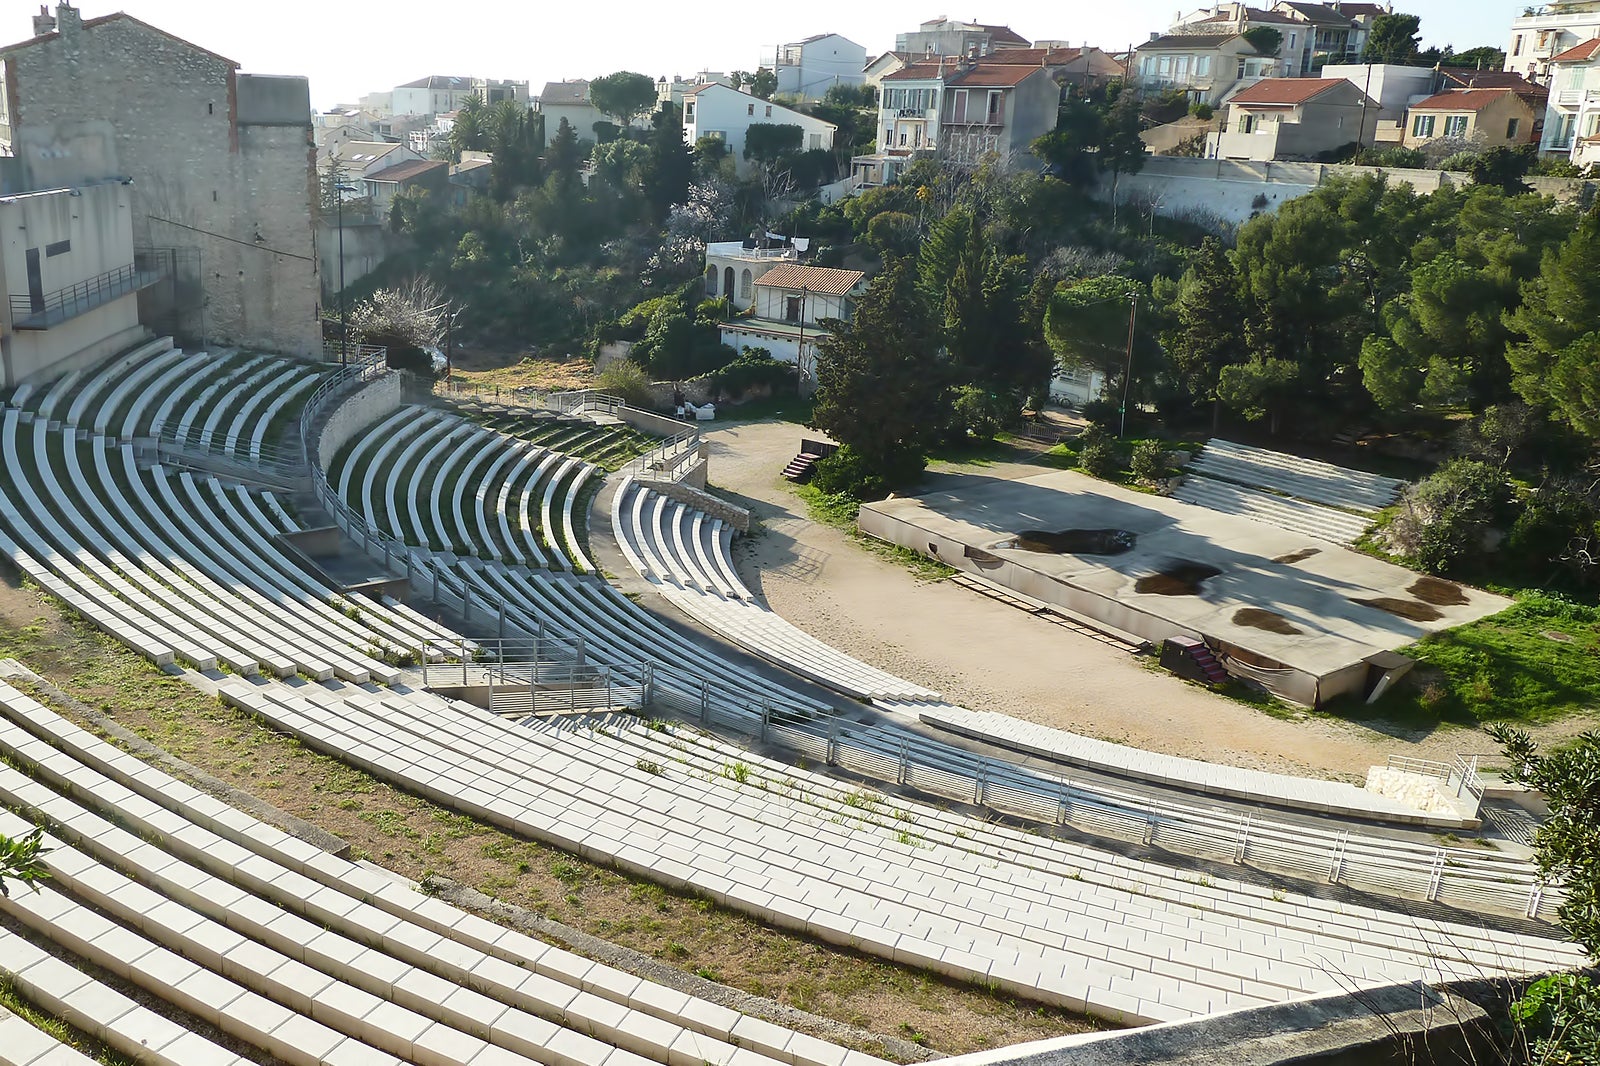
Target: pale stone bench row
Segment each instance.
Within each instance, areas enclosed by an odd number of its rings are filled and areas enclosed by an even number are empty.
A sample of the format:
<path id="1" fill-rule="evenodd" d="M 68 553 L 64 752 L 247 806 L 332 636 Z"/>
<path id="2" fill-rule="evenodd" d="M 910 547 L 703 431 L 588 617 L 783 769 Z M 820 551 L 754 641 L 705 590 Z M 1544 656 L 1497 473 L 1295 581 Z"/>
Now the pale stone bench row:
<path id="1" fill-rule="evenodd" d="M 876 1066 L 877 1060 L 642 981 L 451 908 L 376 872 L 322 852 L 192 789 L 66 722 L 26 696 L 0 684 L 0 748 L 35 762 L 37 782 L 0 767 L 0 794 L 9 805 L 52 820 L 65 838 L 93 860 L 114 865 L 144 886 L 256 943 L 255 955 L 275 951 L 317 969 L 307 988 L 328 977 L 441 1022 L 480 1033 L 537 1031 L 539 1019 L 560 1026 L 547 1044 L 566 1053 L 534 1056 L 544 1061 L 601 1061 L 622 1065 L 603 1043 L 675 1066 L 725 1063 L 735 1066 Z M 59 880 L 63 887 L 106 894 L 106 874 L 68 859 Z M 286 987 L 281 964 L 270 972 L 275 984 Z M 195 951 L 196 932 L 184 929 L 187 950 Z M 104 908 L 115 911 L 119 900 L 106 895 Z M 120 829 L 101 820 L 114 812 Z"/>
<path id="2" fill-rule="evenodd" d="M 700 792 L 709 805 L 725 804 L 731 765 L 748 767 L 751 795 L 773 792 L 788 802 L 816 808 L 809 832 L 818 840 L 844 850 L 861 847 L 855 836 L 862 821 L 877 819 L 887 831 L 913 833 L 918 842 L 946 849 L 945 875 L 959 884 L 965 876 L 989 891 L 980 909 L 1008 894 L 1021 894 L 1029 911 L 1045 905 L 1126 923 L 1167 920 L 1150 900 L 1164 907 L 1193 907 L 1203 915 L 1181 923 L 1190 941 L 1204 944 L 1208 927 L 1225 926 L 1231 938 L 1249 927 L 1258 929 L 1266 943 L 1290 944 L 1305 939 L 1304 927 L 1352 941 L 1351 953 L 1390 962 L 1418 963 L 1437 954 L 1437 946 L 1407 918 L 1374 910 L 1354 919 L 1344 908 L 1306 897 L 1276 899 L 1263 889 L 1247 885 L 1198 885 L 1154 863 L 1135 865 L 1083 846 L 1033 838 L 936 811 L 930 814 L 882 797 L 871 797 L 783 764 L 777 764 L 681 728 L 667 735 L 635 719 L 615 714 L 597 720 L 601 727 L 575 735 L 567 719 L 525 723 L 542 732 L 565 732 L 583 758 L 610 753 L 608 765 L 625 778 L 640 759 L 674 770 L 685 769 L 678 791 Z M 1070 860 L 1075 874 L 1095 890 L 1128 886 L 1130 872 L 1142 889 L 1141 897 L 1105 911 L 1096 899 L 1050 880 Z M 909 873 L 874 879 L 875 888 L 889 883 L 910 893 L 919 891 L 919 877 Z M 987 871 L 998 860 L 1012 870 L 998 889 Z M 948 907 L 955 894 L 941 894 L 936 901 Z"/>
<path id="3" fill-rule="evenodd" d="M 722 522 L 628 480 L 619 490 L 614 509 L 613 529 L 631 564 L 680 610 L 741 647 L 801 675 L 864 699 L 937 700 L 939 693 L 905 681 L 841 652 L 794 626 L 756 601 L 731 572 Z"/>
<path id="4" fill-rule="evenodd" d="M 1150 752 L 1036 724 L 1002 714 L 974 711 L 949 704 L 915 708 L 917 719 L 936 728 L 1026 754 L 1137 779 L 1154 781 L 1192 791 L 1257 801 L 1279 807 L 1381 821 L 1461 827 L 1460 816 L 1431 815 L 1407 805 L 1347 783 L 1259 771 Z"/>
<path id="5" fill-rule="evenodd" d="M 115 377 L 116 385 L 103 401 L 97 404 L 93 410 L 91 425 L 79 425 L 97 434 L 105 434 L 110 430 L 114 416 L 131 403 L 136 404 L 155 392 L 151 382 L 159 375 L 170 373 L 173 369 L 193 365 L 194 360 L 179 349 L 170 347 L 166 350 L 148 354 L 135 364 L 125 365 L 122 372 Z M 103 376 L 94 380 L 104 380 Z"/>
<path id="6" fill-rule="evenodd" d="M 0 1066 L 92 1066 L 94 1060 L 66 1045 L 24 1019 L 0 1007 Z M 4 964 L 0 962 L 0 971 L 4 971 Z"/>
<path id="7" fill-rule="evenodd" d="M 189 1029 L 141 1005 L 22 936 L 0 928 L 0 973 L 10 978 L 15 992 L 39 1009 L 84 1032 L 115 1051 L 138 1062 L 160 1063 L 164 1066 L 250 1066 L 250 1060 L 234 1055 Z M 88 1061 L 81 1056 L 77 1059 L 41 1058 L 30 1061 L 28 1066 L 65 1065 Z M 8 1029 L 4 1047 L 13 1047 Z M 346 1058 L 341 1062 L 357 1066 L 356 1061 Z"/>
<path id="8" fill-rule="evenodd" d="M 582 636 L 592 660 L 623 669 L 652 661 L 658 679 L 672 683 L 680 692 L 699 695 L 704 684 L 712 705 L 731 713 L 759 717 L 758 707 L 797 708 L 805 705 L 790 688 L 753 673 L 683 636 L 606 584 L 485 564 L 461 570 L 461 577 L 491 599 L 505 604 L 509 619 L 527 632 L 552 628 L 567 634 Z"/>
<path id="9" fill-rule="evenodd" d="M 1223 513 L 1256 520 L 1304 536 L 1341 545 L 1349 545 L 1359 538 L 1372 523 L 1369 519 L 1315 504 L 1279 496 L 1190 472 L 1174 493 L 1175 499 Z"/>
<path id="10" fill-rule="evenodd" d="M 172 347 L 171 337 L 163 337 L 142 344 L 132 350 L 110 360 L 79 380 L 64 417 L 67 424 L 75 427 L 89 428 L 91 410 L 97 410 L 96 403 L 101 394 L 148 362 L 165 360 Z M 55 403 L 58 408 L 61 401 Z"/>
<path id="11" fill-rule="evenodd" d="M 887 798 L 846 788 L 833 779 L 733 747 L 713 737 L 680 726 L 667 731 L 628 715 L 607 715 L 584 722 L 568 718 L 525 721 L 524 726 L 540 732 L 580 730 L 593 723 L 581 737 L 584 751 L 610 752 L 624 769 L 642 759 L 664 766 L 681 763 L 691 775 L 727 778 L 729 765 L 748 766 L 756 787 L 819 807 L 830 821 L 868 810 L 894 828 L 914 830 L 918 837 L 976 855 L 980 863 L 1001 859 L 1042 870 L 1074 869 L 1084 880 L 1114 886 L 1127 885 L 1129 877 L 1159 888 L 1158 898 L 1217 913 L 1235 907 L 1253 920 L 1292 927 L 1291 940 L 1305 927 L 1331 934 L 1335 929 L 1352 941 L 1402 948 L 1401 958 L 1432 955 L 1438 938 L 1404 916 L 1372 908 L 1351 909 L 1311 897 L 1286 898 L 1247 883 L 1197 886 L 1164 866 L 1131 861 L 1072 842 L 1026 834 L 995 825 L 973 825 L 971 820 L 936 808 L 920 811 L 913 826 L 904 816 L 912 809 Z M 1527 864 L 1457 849 L 1449 861 L 1454 868 L 1475 870 L 1487 878 L 1503 878 L 1516 867 L 1525 878 Z M 1432 850 L 1413 844 L 1359 838 L 1350 842 L 1352 856 L 1380 854 L 1384 848 L 1426 852 Z M 1324 855 L 1335 845 L 1336 834 L 1300 827 L 1281 827 L 1284 834 L 1300 830 L 1308 848 Z M 826 824 L 818 829 L 824 835 L 832 831 Z M 1195 808 L 1195 815 L 1216 814 Z M 1263 824 L 1262 833 L 1275 832 Z"/>
<path id="12" fill-rule="evenodd" d="M 1160 938 L 1164 954 L 1182 950 L 1214 967 L 1242 954 L 1293 980 L 1277 987 L 1254 978 L 1229 977 L 1236 990 L 1204 994 L 1172 984 L 1133 981 L 1139 967 L 1076 954 L 1084 904 L 1080 898 L 1058 911 L 1075 935 L 1054 949 L 1040 946 L 1039 915 L 1022 922 L 1028 907 L 1012 911 L 1012 922 L 975 918 L 989 907 L 980 894 L 998 892 L 1011 876 L 984 875 L 973 856 L 961 890 L 925 869 L 905 887 L 889 888 L 900 867 L 923 858 L 922 848 L 875 840 L 845 861 L 838 849 L 816 844 L 827 823 L 812 820 L 795 831 L 772 836 L 797 813 L 764 793 L 691 806 L 688 796 L 675 793 L 671 824 L 663 824 L 660 799 L 648 800 L 668 784 L 660 776 L 583 764 L 580 758 L 545 747 L 533 750 L 505 724 L 457 707 L 463 720 L 443 729 L 437 701 L 401 694 L 328 701 L 325 691 L 294 685 L 301 695 L 284 698 L 287 688 L 232 683 L 227 692 L 283 727 L 418 788 L 428 788 L 483 817 L 537 832 L 586 855 L 600 851 L 613 860 L 728 900 L 771 919 L 896 957 L 904 956 L 969 979 L 977 974 L 1017 989 L 1019 974 L 1030 993 L 1131 1018 L 1171 1017 L 1180 998 L 1189 1013 L 1283 997 L 1327 977 L 1321 965 L 1288 965 L 1277 957 L 1280 929 L 1246 934 L 1237 942 L 1189 946 L 1190 934 L 1138 933 L 1137 939 Z M 941 918 L 884 893 L 921 891 L 929 904 L 968 911 L 969 921 Z M 1134 896 L 1107 911 L 1100 934 L 1127 938 Z M 1094 988 L 1092 1002 L 1072 994 L 1080 971 Z M 1366 980 L 1365 963 L 1351 955 L 1345 972 Z M 1201 919 L 1184 909 L 1181 928 L 1191 931 Z M 840 884 L 853 876 L 854 900 L 840 897 Z M 742 804 L 757 804 L 761 816 L 744 819 Z M 1018 961 L 1017 950 L 1042 951 L 1030 961 Z M 630 803 L 653 813 L 642 818 L 629 813 Z M 923 940 L 937 949 L 912 948 Z M 483 737 L 499 737 L 492 749 Z M 1077 882 L 1062 882 L 1074 894 Z"/>

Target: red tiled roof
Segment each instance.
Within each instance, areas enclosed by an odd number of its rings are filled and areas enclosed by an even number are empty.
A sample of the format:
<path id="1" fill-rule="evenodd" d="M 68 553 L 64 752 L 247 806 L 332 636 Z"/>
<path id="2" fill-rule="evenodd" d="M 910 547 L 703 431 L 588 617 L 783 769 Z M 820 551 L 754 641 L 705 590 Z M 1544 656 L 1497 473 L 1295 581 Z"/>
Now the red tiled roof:
<path id="1" fill-rule="evenodd" d="M 1287 106 L 1295 106 L 1315 98 L 1337 87 L 1350 84 L 1344 79 L 1278 78 L 1266 78 L 1245 88 L 1231 98 L 1228 104 L 1245 104 Z"/>
<path id="2" fill-rule="evenodd" d="M 755 281 L 756 287 L 773 287 L 787 289 L 804 289 L 815 294 L 839 296 L 847 294 L 859 284 L 865 276 L 861 271 L 806 266 L 794 263 L 783 263 L 768 271 Z"/>
<path id="3" fill-rule="evenodd" d="M 1586 62 L 1595 58 L 1596 54 L 1600 52 L 1600 38 L 1595 38 L 1583 42 L 1552 57 L 1549 62 L 1553 63 L 1562 62 Z"/>
<path id="4" fill-rule="evenodd" d="M 1064 65 L 1072 63 L 1082 56 L 1083 48 L 1011 48 L 998 50 L 985 57 L 980 61 L 1010 65 Z"/>
<path id="5" fill-rule="evenodd" d="M 1450 91 L 1438 94 L 1412 105 L 1410 110 L 1439 111 L 1478 111 L 1502 99 L 1508 94 L 1516 95 L 1515 90 L 1508 88 L 1487 88 Z"/>
<path id="6" fill-rule="evenodd" d="M 427 172 L 440 168 L 446 168 L 450 165 L 445 160 L 432 160 L 424 159 L 403 162 L 367 176 L 364 180 L 397 183 L 409 180 Z"/>

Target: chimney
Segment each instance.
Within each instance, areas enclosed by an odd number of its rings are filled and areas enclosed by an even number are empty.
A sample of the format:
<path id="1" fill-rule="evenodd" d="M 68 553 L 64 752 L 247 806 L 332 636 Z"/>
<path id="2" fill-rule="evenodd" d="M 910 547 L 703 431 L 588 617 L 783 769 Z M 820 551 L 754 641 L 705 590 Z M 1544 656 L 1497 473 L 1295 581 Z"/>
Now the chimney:
<path id="1" fill-rule="evenodd" d="M 62 0 L 56 7 L 56 19 L 57 27 L 63 36 L 73 34 L 80 28 L 82 23 L 81 14 L 77 9 L 72 7 L 66 0 Z"/>
<path id="2" fill-rule="evenodd" d="M 33 17 L 32 23 L 34 36 L 41 36 L 54 31 L 56 26 L 56 19 L 50 15 L 48 6 L 41 4 L 39 14 Z"/>

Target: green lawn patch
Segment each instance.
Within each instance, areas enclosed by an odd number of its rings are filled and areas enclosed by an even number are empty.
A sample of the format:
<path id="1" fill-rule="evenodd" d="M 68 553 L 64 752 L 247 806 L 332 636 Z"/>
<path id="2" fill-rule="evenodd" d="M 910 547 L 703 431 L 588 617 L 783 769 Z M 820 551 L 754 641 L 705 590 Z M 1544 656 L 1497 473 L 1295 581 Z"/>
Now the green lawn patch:
<path id="1" fill-rule="evenodd" d="M 793 487 L 806 506 L 812 520 L 844 531 L 857 543 L 867 550 L 905 566 L 918 579 L 930 581 L 942 580 L 959 572 L 953 568 L 908 549 L 873 538 L 861 532 L 855 523 L 862 502 L 844 493 L 826 493 L 812 485 L 802 484 Z"/>
<path id="2" fill-rule="evenodd" d="M 1433 635 L 1400 651 L 1419 660 L 1418 666 L 1399 688 L 1371 709 L 1386 717 L 1477 724 L 1498 719 L 1537 724 L 1576 714 L 1593 714 L 1600 703 L 1600 608 L 1537 592 L 1524 592 L 1513 607 L 1486 619 Z"/>

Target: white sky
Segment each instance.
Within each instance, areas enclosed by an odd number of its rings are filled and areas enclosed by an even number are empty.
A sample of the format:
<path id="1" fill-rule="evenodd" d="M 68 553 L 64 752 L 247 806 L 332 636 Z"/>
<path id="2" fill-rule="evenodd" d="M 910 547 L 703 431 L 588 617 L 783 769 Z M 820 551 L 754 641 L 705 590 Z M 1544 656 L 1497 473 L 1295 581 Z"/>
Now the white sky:
<path id="1" fill-rule="evenodd" d="M 940 14 L 1008 25 L 1029 39 L 1059 39 L 1119 50 L 1167 27 L 1178 10 L 1202 7 L 1210 0 L 971 0 L 953 8 L 947 0 L 881 1 L 821 0 L 790 4 L 619 0 L 388 0 L 384 3 L 321 0 L 76 0 L 86 18 L 119 9 L 240 62 L 245 73 L 308 75 L 313 106 L 324 108 L 430 74 L 527 79 L 536 94 L 545 81 L 631 69 L 654 77 L 708 70 L 754 69 L 761 54 L 779 43 L 821 32 L 838 32 L 862 45 L 870 55 L 893 47 L 894 36 Z M 1395 7 L 1421 16 L 1424 44 L 1506 47 L 1511 19 L 1521 13 L 1528 0 L 1398 0 Z M 0 4 L 0 42 L 28 37 L 37 0 L 3 0 Z"/>

